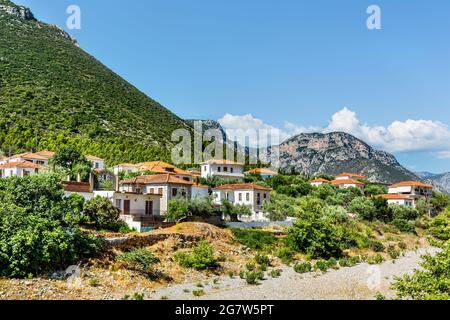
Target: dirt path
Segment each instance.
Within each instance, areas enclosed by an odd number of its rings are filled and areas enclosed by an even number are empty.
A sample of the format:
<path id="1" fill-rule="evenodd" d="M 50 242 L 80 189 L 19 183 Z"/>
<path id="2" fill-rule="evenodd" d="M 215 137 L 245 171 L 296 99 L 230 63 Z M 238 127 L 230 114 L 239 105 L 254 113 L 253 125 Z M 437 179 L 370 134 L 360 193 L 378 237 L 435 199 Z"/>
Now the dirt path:
<path id="1" fill-rule="evenodd" d="M 164 298 L 176 300 L 180 299 L 243 300 L 249 300 L 254 299 L 258 300 L 271 299 L 277 300 L 288 299 L 346 299 L 373 299 L 378 292 L 392 298 L 393 292 L 389 289 L 394 277 L 412 273 L 419 265 L 422 255 L 426 253 L 436 253 L 438 249 L 421 249 L 407 253 L 403 256 L 394 261 L 387 261 L 379 265 L 360 264 L 353 267 L 329 271 L 324 274 L 317 273 L 299 274 L 295 273 L 292 268 L 284 267 L 281 277 L 274 279 L 269 277 L 259 285 L 255 286 L 248 285 L 238 277 L 232 279 L 228 277 L 212 278 L 209 283 L 202 283 L 203 287 L 195 283 L 180 284 L 158 290 L 151 295 L 150 299 L 159 299 Z M 191 291 L 203 290 L 205 295 L 196 298 Z"/>

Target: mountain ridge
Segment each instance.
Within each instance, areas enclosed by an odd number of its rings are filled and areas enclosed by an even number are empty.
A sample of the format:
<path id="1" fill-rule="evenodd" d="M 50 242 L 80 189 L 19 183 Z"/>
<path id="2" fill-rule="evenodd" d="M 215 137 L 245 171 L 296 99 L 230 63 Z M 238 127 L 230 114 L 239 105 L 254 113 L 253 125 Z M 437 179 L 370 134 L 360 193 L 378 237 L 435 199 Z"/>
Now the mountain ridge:
<path id="1" fill-rule="evenodd" d="M 55 150 L 65 145 L 74 145 L 84 152 L 93 154 L 105 158 L 109 164 L 133 161 L 146 161 L 150 159 L 170 160 L 170 148 L 175 144 L 171 140 L 171 134 L 175 129 L 184 128 L 192 132 L 192 128 L 182 119 L 126 81 L 91 55 L 78 47 L 75 41 L 61 28 L 38 21 L 29 9 L 14 4 L 8 0 L 0 0 L 0 129 L 0 149 L 5 153 L 12 147 L 14 152 L 29 151 L 37 149 L 48 149 Z"/>

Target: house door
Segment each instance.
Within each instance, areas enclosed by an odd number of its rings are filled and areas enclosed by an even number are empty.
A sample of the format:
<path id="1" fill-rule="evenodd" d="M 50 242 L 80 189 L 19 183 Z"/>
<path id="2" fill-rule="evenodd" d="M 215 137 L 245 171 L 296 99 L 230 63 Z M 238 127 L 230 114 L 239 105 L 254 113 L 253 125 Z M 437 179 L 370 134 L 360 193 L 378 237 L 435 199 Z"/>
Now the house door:
<path id="1" fill-rule="evenodd" d="M 125 215 L 129 215 L 130 213 L 130 200 L 124 200 L 124 210 L 123 210 Z"/>
<path id="2" fill-rule="evenodd" d="M 145 211 L 145 215 L 152 215 L 153 213 L 153 201 L 146 201 Z"/>

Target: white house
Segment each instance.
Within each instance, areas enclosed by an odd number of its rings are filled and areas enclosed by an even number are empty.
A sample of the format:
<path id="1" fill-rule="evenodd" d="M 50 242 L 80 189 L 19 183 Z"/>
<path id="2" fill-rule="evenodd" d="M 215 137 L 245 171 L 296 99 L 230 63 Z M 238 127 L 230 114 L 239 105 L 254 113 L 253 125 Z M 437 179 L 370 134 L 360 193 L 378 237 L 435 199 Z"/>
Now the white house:
<path id="1" fill-rule="evenodd" d="M 102 170 L 105 169 L 105 163 L 104 159 L 102 159 L 98 157 L 92 155 L 88 155 L 87 154 L 86 159 L 92 163 L 93 170 L 94 169 Z"/>
<path id="2" fill-rule="evenodd" d="M 161 215 L 166 215 L 169 201 L 174 198 L 185 197 L 189 199 L 192 197 L 192 190 L 193 182 L 187 181 L 170 174 L 157 174 L 155 175 L 140 176 L 122 181 L 120 187 L 119 191 L 124 192 L 140 194 L 157 194 L 161 196 L 161 203 L 160 205 Z"/>
<path id="3" fill-rule="evenodd" d="M 39 173 L 45 169 L 42 165 L 36 164 L 32 162 L 26 161 L 20 161 L 16 162 L 8 162 L 0 165 L 0 178 L 6 178 L 14 176 L 20 177 L 31 176 Z"/>
<path id="4" fill-rule="evenodd" d="M 277 175 L 278 175 L 278 173 L 266 168 L 255 168 L 244 173 L 247 174 L 259 174 L 263 180 L 265 180 L 273 177 Z"/>
<path id="5" fill-rule="evenodd" d="M 424 183 L 415 181 L 403 181 L 405 182 L 400 182 L 396 184 L 389 186 L 388 191 L 389 194 L 398 194 L 409 195 L 415 197 L 430 197 L 432 194 L 433 186 L 429 184 Z"/>
<path id="6" fill-rule="evenodd" d="M 359 174 L 355 173 L 351 173 L 343 172 L 335 177 L 336 180 L 356 180 L 365 179 L 367 178 Z"/>
<path id="7" fill-rule="evenodd" d="M 399 205 L 413 207 L 415 206 L 414 199 L 407 195 L 397 194 L 387 194 L 379 196 L 382 197 L 380 198 L 386 199 L 388 204 L 390 205 L 394 204 Z"/>
<path id="8" fill-rule="evenodd" d="M 433 189 L 432 185 L 416 181 L 403 181 L 388 187 L 388 194 L 392 196 L 399 196 L 408 197 L 412 202 L 412 206 L 415 207 L 418 200 L 422 198 L 428 199 L 432 196 Z"/>
<path id="9" fill-rule="evenodd" d="M 263 210 L 263 203 L 270 200 L 270 194 L 272 189 L 253 184 L 228 184 L 217 187 L 213 189 L 213 200 L 216 205 L 221 205 L 223 200 L 227 200 L 234 204 L 246 205 L 250 206 L 252 213 L 252 217 L 239 217 L 239 219 L 256 221 L 259 220 L 267 220 L 267 219 Z"/>
<path id="10" fill-rule="evenodd" d="M 325 183 L 330 183 L 330 181 L 326 179 L 322 178 L 317 178 L 312 180 L 311 179 L 310 183 L 312 186 L 316 186 L 317 187 Z"/>
<path id="11" fill-rule="evenodd" d="M 201 177 L 205 178 L 217 176 L 223 178 L 240 179 L 244 179 L 244 164 L 232 161 L 226 160 L 216 160 L 212 159 L 201 164 Z"/>
<path id="12" fill-rule="evenodd" d="M 359 190 L 364 191 L 365 185 L 365 184 L 359 181 L 351 179 L 338 179 L 331 181 L 331 184 L 338 187 L 339 188 L 349 188 L 351 187 L 361 189 Z"/>

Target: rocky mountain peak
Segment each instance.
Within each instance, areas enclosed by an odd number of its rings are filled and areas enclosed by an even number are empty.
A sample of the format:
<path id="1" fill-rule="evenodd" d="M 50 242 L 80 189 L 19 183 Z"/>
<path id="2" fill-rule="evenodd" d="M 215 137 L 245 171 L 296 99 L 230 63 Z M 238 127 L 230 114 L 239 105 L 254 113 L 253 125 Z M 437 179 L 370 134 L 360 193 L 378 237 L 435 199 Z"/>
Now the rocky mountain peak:
<path id="1" fill-rule="evenodd" d="M 2 11 L 8 14 L 24 20 L 31 21 L 32 21 L 36 20 L 33 14 L 30 9 L 23 6 L 19 6 L 15 4 L 8 0 L 0 0 L 0 11 Z"/>
<path id="2" fill-rule="evenodd" d="M 365 175 L 369 180 L 378 182 L 389 183 L 397 182 L 401 180 L 417 179 L 417 176 L 400 165 L 394 156 L 386 152 L 376 150 L 363 141 L 347 133 L 341 132 L 333 132 L 329 133 L 303 133 L 288 139 L 279 146 L 280 166 L 283 170 L 289 171 L 293 171 L 307 175 L 313 175 L 319 173 L 325 173 L 334 175 L 344 171 L 356 172 Z"/>

